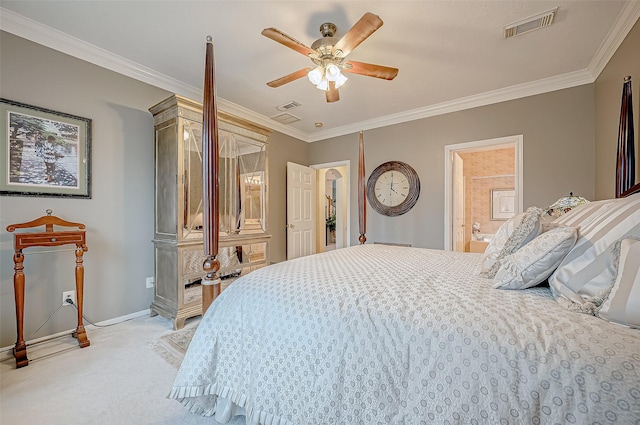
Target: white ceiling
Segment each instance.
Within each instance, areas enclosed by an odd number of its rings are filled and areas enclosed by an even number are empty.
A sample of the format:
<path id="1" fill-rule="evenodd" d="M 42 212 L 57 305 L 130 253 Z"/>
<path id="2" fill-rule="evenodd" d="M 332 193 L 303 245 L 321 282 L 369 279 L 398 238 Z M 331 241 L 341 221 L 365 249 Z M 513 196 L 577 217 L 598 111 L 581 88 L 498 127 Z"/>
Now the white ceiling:
<path id="1" fill-rule="evenodd" d="M 640 1 L 539 1 L 535 0 L 463 1 L 249 1 L 239 0 L 217 1 L 1 1 L 0 29 L 162 88 L 198 100 L 202 99 L 206 35 L 214 38 L 217 88 L 219 108 L 309 142 L 382 126 L 593 82 L 640 16 Z M 261 35 L 263 28 L 274 27 L 309 46 L 320 37 L 319 26 L 326 21 L 338 26 L 337 37 L 341 37 L 366 12 L 376 13 L 385 24 L 350 54 L 348 59 L 400 68 L 398 76 L 391 81 L 351 74 L 348 81 L 340 90 L 340 102 L 326 103 L 324 94 L 303 78 L 277 88 L 270 88 L 265 83 L 312 64 L 308 58 Z M 555 7 L 559 7 L 553 26 L 504 40 L 502 27 Z M 289 125 L 280 124 L 269 118 L 280 113 L 275 107 L 295 100 L 302 105 L 288 112 L 301 119 Z M 324 127 L 316 128 L 315 122 L 322 122 Z"/>

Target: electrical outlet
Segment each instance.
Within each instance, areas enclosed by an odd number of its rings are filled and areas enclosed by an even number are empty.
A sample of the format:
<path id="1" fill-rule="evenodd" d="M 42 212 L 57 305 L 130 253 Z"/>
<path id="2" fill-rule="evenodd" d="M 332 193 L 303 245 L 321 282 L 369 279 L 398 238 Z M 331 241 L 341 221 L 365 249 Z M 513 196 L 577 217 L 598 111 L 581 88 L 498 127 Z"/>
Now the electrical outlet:
<path id="1" fill-rule="evenodd" d="M 73 291 L 64 291 L 62 295 L 62 306 L 68 306 L 73 305 L 65 300 L 70 299 L 71 299 L 74 305 L 76 302 L 76 294 L 75 290 L 71 290 Z"/>
<path id="2" fill-rule="evenodd" d="M 146 288 L 153 288 L 154 286 L 154 277 L 147 277 L 146 280 Z"/>

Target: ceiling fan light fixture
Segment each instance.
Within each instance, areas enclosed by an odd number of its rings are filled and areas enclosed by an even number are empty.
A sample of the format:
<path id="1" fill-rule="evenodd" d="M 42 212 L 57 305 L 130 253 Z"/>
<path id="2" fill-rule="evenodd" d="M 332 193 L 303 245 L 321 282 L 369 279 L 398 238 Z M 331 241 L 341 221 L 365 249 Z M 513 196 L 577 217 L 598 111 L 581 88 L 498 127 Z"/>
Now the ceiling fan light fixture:
<path id="1" fill-rule="evenodd" d="M 330 81 L 337 81 L 338 78 L 341 74 L 340 70 L 337 65 L 333 63 L 329 63 L 326 67 L 325 75 L 327 80 Z"/>
<path id="2" fill-rule="evenodd" d="M 341 73 L 338 73 L 340 74 L 336 77 L 335 84 L 335 88 L 337 89 L 341 87 L 348 79 L 348 78 Z"/>
<path id="3" fill-rule="evenodd" d="M 317 89 L 325 91 L 328 89 L 328 81 L 326 78 L 322 78 L 322 80 L 316 86 Z"/>
<path id="4" fill-rule="evenodd" d="M 313 62 L 314 66 L 308 66 L 285 76 L 266 83 L 270 87 L 275 88 L 304 77 L 306 75 L 311 83 L 317 88 L 326 92 L 325 98 L 328 103 L 336 102 L 340 99 L 338 90 L 347 80 L 341 70 L 356 74 L 388 80 L 395 79 L 399 69 L 362 62 L 345 61 L 345 57 L 383 25 L 381 18 L 373 13 L 367 12 L 339 39 L 335 38 L 336 26 L 331 23 L 325 23 L 319 28 L 322 36 L 309 47 L 290 36 L 275 28 L 265 28 L 261 34 L 307 57 Z"/>
<path id="5" fill-rule="evenodd" d="M 324 78 L 325 71 L 324 70 L 322 66 L 317 66 L 317 67 L 308 72 L 307 76 L 308 76 L 309 81 L 316 86 L 318 86 Z"/>

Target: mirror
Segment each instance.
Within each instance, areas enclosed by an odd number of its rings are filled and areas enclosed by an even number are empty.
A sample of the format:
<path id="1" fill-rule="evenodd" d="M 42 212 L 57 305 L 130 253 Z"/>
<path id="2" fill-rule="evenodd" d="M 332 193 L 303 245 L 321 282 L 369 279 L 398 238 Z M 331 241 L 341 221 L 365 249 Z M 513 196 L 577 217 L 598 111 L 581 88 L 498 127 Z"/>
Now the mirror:
<path id="1" fill-rule="evenodd" d="M 266 144 L 262 142 L 224 131 L 220 131 L 219 136 L 220 160 L 220 232 L 229 235 L 251 233 L 262 233 L 266 231 L 265 218 L 265 181 L 266 159 Z"/>
<path id="2" fill-rule="evenodd" d="M 242 135 L 219 129 L 218 138 L 219 149 L 220 235 L 233 235 L 251 233 L 264 233 L 266 229 L 266 200 L 265 196 L 266 178 L 266 143 Z M 201 238 L 202 234 L 202 123 L 184 119 L 183 124 L 184 149 L 183 153 L 184 169 L 184 195 L 183 237 Z"/>
<path id="3" fill-rule="evenodd" d="M 202 163 L 202 123 L 184 119 L 182 132 L 184 141 L 183 148 L 184 174 L 182 177 L 184 185 L 183 202 L 185 206 L 182 219 L 183 225 L 183 237 L 201 237 L 202 233 L 202 215 L 203 207 L 202 200 L 203 196 Z"/>

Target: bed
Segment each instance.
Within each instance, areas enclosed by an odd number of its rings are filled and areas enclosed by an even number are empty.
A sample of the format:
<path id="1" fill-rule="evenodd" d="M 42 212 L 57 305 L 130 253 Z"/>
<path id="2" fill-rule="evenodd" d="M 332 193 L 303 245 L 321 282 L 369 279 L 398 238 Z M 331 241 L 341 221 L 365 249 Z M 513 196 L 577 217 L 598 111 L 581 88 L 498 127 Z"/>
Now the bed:
<path id="1" fill-rule="evenodd" d="M 593 202 L 576 208 L 553 220 L 545 219 L 541 209 L 533 207 L 504 223 L 483 254 L 370 244 L 365 244 L 362 206 L 360 210 L 362 244 L 268 266 L 240 278 L 217 296 L 200 322 L 169 394 L 193 413 L 211 417 L 224 424 L 237 415 L 245 415 L 247 424 L 280 425 L 332 424 L 609 424 L 640 424 L 640 244 L 640 194 L 637 187 L 624 198 Z"/>

